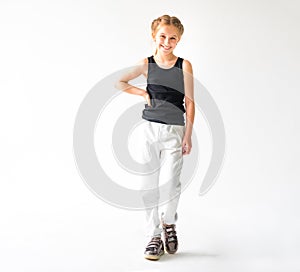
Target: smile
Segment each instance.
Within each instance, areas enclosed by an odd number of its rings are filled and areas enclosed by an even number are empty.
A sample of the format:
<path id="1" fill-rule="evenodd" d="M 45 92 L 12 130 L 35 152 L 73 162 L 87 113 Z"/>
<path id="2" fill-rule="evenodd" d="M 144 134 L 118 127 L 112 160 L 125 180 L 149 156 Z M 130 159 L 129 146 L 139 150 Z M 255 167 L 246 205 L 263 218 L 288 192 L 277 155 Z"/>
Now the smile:
<path id="1" fill-rule="evenodd" d="M 163 45 L 161 45 L 164 49 L 168 50 L 172 47 L 167 47 Z"/>

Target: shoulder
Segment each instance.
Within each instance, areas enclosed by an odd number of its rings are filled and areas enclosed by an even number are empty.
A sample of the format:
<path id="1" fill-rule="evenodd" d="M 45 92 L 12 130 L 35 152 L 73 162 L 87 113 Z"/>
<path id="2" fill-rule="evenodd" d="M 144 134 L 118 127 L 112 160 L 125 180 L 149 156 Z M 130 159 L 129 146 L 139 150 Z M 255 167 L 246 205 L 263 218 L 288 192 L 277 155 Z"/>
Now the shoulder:
<path id="1" fill-rule="evenodd" d="M 141 59 L 136 63 L 136 65 L 138 68 L 141 74 L 142 74 L 147 77 L 148 71 L 148 57 Z"/>
<path id="2" fill-rule="evenodd" d="M 146 57 L 147 58 L 140 59 L 137 63 L 137 65 L 143 66 L 148 64 L 148 58 Z"/>
<path id="3" fill-rule="evenodd" d="M 186 59 L 183 59 L 182 67 L 183 71 L 187 72 L 192 73 L 193 71 L 192 65 L 190 61 Z"/>

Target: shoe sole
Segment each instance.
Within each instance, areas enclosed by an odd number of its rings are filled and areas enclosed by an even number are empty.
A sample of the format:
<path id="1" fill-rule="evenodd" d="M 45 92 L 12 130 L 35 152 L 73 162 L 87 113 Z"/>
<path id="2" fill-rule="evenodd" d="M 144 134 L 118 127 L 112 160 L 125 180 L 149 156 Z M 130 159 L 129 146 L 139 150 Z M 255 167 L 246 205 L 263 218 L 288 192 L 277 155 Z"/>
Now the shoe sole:
<path id="1" fill-rule="evenodd" d="M 167 251 L 168 254 L 174 254 L 178 251 L 176 250 L 177 251 L 174 251 L 170 252 L 172 251 Z"/>
<path id="2" fill-rule="evenodd" d="M 164 250 L 160 255 L 156 256 L 157 255 L 144 255 L 144 258 L 150 260 L 159 260 L 161 256 L 165 255 L 164 254 Z"/>

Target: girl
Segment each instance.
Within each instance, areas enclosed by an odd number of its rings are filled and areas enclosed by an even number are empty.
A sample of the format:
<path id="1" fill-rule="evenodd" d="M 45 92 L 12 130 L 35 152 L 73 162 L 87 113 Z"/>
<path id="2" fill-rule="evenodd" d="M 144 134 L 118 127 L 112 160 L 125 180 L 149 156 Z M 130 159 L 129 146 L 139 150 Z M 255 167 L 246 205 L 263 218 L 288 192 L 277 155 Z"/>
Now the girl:
<path id="1" fill-rule="evenodd" d="M 164 253 L 165 248 L 169 254 L 174 254 L 178 248 L 178 239 L 175 229 L 178 216 L 177 209 L 181 187 L 180 176 L 184 156 L 191 152 L 192 144 L 191 138 L 195 112 L 193 94 L 194 90 L 192 65 L 188 60 L 175 56 L 173 52 L 181 38 L 184 28 L 179 19 L 175 16 L 163 15 L 153 21 L 151 25 L 152 37 L 157 49 L 153 55 L 142 60 L 133 68 L 121 77 L 115 87 L 128 93 L 142 96 L 146 100 L 145 108 L 142 113 L 142 117 L 145 121 L 143 129 L 143 136 L 144 148 L 140 151 L 146 162 L 151 157 L 151 167 L 159 165 L 164 157 L 164 175 L 171 185 L 168 192 L 171 200 L 167 203 L 166 208 L 159 219 L 157 204 L 146 210 L 147 230 L 146 237 L 150 239 L 144 252 L 144 258 L 151 260 L 158 260 Z M 153 175 L 143 178 L 141 192 L 144 203 L 158 203 L 159 195 L 158 185 L 159 181 L 158 172 Z M 131 85 L 127 82 L 143 74 L 147 79 L 147 85 L 146 90 Z M 145 189 L 154 186 L 154 190 Z M 164 234 L 164 242 L 161 238 L 162 233 Z"/>

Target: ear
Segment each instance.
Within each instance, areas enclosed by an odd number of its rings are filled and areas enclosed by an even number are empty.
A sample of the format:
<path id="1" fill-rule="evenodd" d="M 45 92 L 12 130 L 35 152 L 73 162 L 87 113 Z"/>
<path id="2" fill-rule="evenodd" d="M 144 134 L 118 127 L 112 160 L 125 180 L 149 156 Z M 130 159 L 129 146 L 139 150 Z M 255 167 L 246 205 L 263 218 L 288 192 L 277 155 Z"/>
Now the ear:
<path id="1" fill-rule="evenodd" d="M 156 39 L 155 35 L 156 36 L 152 31 L 152 38 L 154 42 Z"/>

